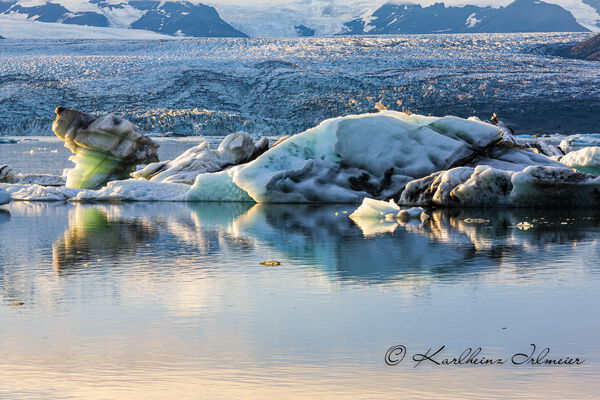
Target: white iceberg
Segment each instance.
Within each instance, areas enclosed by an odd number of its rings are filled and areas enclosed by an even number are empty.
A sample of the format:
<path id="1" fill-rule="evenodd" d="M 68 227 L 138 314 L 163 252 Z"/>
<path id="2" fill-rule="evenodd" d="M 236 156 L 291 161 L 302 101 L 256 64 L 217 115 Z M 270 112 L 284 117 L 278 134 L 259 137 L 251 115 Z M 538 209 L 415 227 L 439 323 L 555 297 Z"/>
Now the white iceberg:
<path id="1" fill-rule="evenodd" d="M 593 147 L 600 146 L 600 134 L 588 134 L 584 135 L 573 135 L 565 137 L 559 144 L 559 148 L 566 154 L 575 151 L 580 150 L 587 147 Z"/>
<path id="2" fill-rule="evenodd" d="M 240 199 L 240 191 L 256 202 L 359 202 L 366 197 L 378 199 L 388 199 L 399 193 L 407 182 L 462 163 L 473 158 L 474 154 L 502 140 L 502 130 L 493 125 L 473 120 L 467 120 L 456 117 L 428 117 L 392 111 L 386 111 L 376 114 L 365 114 L 326 120 L 316 127 L 294 136 L 272 148 L 256 160 L 215 174 L 206 173 L 198 176 L 188 196 L 191 201 L 213 198 L 236 201 Z M 223 192 L 215 194 L 213 184 L 219 181 L 219 187 Z"/>
<path id="3" fill-rule="evenodd" d="M 157 182 L 180 183 L 193 184 L 197 176 L 203 173 L 217 172 L 231 166 L 247 162 L 257 157 L 268 149 L 269 143 L 267 138 L 262 138 L 255 144 L 248 132 L 236 132 L 225 137 L 217 150 L 212 150 L 208 142 L 203 142 L 189 149 L 172 161 L 152 163 L 130 175 L 135 178 L 141 178 Z"/>
<path id="4" fill-rule="evenodd" d="M 400 208 L 393 200 L 387 201 L 376 200 L 369 198 L 364 198 L 362 204 L 348 217 L 353 218 L 372 218 L 385 219 L 389 215 L 396 216 L 400 210 Z"/>
<path id="5" fill-rule="evenodd" d="M 458 168 L 440 172 L 408 183 L 399 200 L 399 205 L 483 207 L 536 207 L 573 206 L 594 206 L 600 204 L 600 178 L 574 171 L 566 167 L 531 166 L 519 172 L 500 170 L 487 166 L 479 166 L 475 168 Z"/>
<path id="6" fill-rule="evenodd" d="M 593 175 L 600 175 L 600 147 L 596 146 L 592 147 L 588 147 L 575 151 L 569 153 L 559 159 L 560 162 L 581 172 Z"/>
<path id="7" fill-rule="evenodd" d="M 64 187 L 43 186 L 36 184 L 0 184 L 0 187 L 5 191 L 10 193 L 13 200 L 30 201 L 65 201 L 77 195 L 83 189 L 72 189 Z"/>
<path id="8" fill-rule="evenodd" d="M 185 197 L 190 187 L 189 185 L 173 183 L 151 182 L 134 179 L 119 181 L 112 181 L 102 188 L 98 190 L 83 190 L 78 192 L 71 200 L 81 202 L 129 201 L 173 201 L 171 202 L 185 201 Z"/>
<path id="9" fill-rule="evenodd" d="M 157 153 L 158 145 L 149 138 L 141 133 L 137 127 L 128 121 L 112 115 L 99 117 L 59 106 L 56 110 L 56 118 L 53 123 L 53 130 L 57 137 L 66 142 L 64 146 L 76 154 L 70 159 L 76 163 L 76 168 L 67 171 L 66 187 L 73 188 L 93 189 L 103 186 L 107 181 L 127 178 L 137 165 L 158 160 Z"/>

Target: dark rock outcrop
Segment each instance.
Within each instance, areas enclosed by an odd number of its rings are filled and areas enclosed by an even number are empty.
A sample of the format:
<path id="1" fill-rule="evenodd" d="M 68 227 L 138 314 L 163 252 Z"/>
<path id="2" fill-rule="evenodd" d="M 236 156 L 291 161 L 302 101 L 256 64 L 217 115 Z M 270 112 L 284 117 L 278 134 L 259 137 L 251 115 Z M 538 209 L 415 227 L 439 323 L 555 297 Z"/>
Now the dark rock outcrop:
<path id="1" fill-rule="evenodd" d="M 600 34 L 599 34 L 571 48 L 568 53 L 568 56 L 575 58 L 578 58 L 590 60 L 600 61 Z"/>

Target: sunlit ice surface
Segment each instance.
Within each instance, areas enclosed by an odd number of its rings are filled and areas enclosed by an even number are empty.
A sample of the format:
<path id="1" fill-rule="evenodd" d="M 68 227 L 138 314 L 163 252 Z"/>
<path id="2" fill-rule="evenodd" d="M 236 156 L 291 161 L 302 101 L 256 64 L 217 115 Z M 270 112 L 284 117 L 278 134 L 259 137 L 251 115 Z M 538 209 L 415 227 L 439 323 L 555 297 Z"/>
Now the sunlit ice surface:
<path id="1" fill-rule="evenodd" d="M 394 229 L 373 230 L 371 225 L 348 219 L 352 206 L 256 205 L 238 203 L 170 204 L 166 203 L 85 205 L 16 202 L 0 208 L 0 399 L 205 398 L 457 398 L 480 399 L 515 398 L 596 398 L 599 388 L 597 379 L 600 357 L 597 310 L 600 303 L 600 213 L 596 210 L 517 210 L 511 211 L 461 210 L 433 211 L 430 221 L 397 223 Z M 504 357 L 529 350 L 530 343 L 552 348 L 552 354 L 584 357 L 585 364 L 577 366 L 414 366 L 407 360 L 392 368 L 383 362 L 388 347 L 403 343 L 411 353 L 445 345 L 451 355 L 470 347 L 483 347 L 486 355 Z M 259 265 L 263 260 L 278 260 L 282 265 L 271 267 Z M 516 226 L 522 221 L 533 225 L 527 230 Z"/>
<path id="2" fill-rule="evenodd" d="M 598 133 L 599 117 L 593 111 L 599 102 L 600 68 L 597 63 L 554 56 L 553 49 L 585 40 L 592 34 L 524 34 L 403 35 L 397 36 L 276 39 L 204 39 L 128 41 L 100 40 L 25 41 L 3 40 L 0 52 L 0 135 L 52 135 L 50 128 L 56 106 L 75 107 L 85 112 L 116 113 L 139 125 L 146 132 L 159 133 L 173 132 L 188 135 L 225 135 L 242 129 L 253 134 L 275 136 L 301 132 L 328 118 L 373 111 L 387 107 L 427 115 L 477 116 L 486 120 L 495 112 L 520 133 Z"/>

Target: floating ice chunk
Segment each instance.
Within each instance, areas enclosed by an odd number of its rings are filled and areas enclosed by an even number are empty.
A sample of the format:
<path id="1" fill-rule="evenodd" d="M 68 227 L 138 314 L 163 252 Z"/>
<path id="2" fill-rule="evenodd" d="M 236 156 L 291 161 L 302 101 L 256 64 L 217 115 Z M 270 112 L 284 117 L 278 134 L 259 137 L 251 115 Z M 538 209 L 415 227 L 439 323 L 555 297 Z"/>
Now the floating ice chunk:
<path id="1" fill-rule="evenodd" d="M 515 225 L 516 227 L 517 228 L 521 230 L 528 230 L 532 228 L 533 228 L 534 225 L 528 222 L 521 222 Z"/>
<path id="2" fill-rule="evenodd" d="M 68 171 L 66 186 L 70 188 L 97 188 L 112 180 L 127 178 L 137 164 L 158 161 L 157 150 L 159 146 L 146 136 L 141 133 L 137 127 L 130 122 L 112 115 L 99 117 L 74 110 L 58 107 L 53 125 L 53 131 L 61 139 L 65 141 L 65 146 L 75 154 L 71 159 L 77 166 L 73 169 Z"/>
<path id="3" fill-rule="evenodd" d="M 111 181 L 104 187 L 98 190 L 88 190 L 80 191 L 77 195 L 72 198 L 72 201 L 85 202 L 126 201 L 185 201 L 187 193 L 190 187 L 189 185 L 172 183 L 152 182 L 134 179 L 119 181 Z"/>
<path id="4" fill-rule="evenodd" d="M 564 164 L 581 172 L 596 175 L 600 175 L 600 147 L 587 147 L 580 150 L 571 152 L 559 159 L 559 161 Z"/>
<path id="5" fill-rule="evenodd" d="M 142 178 L 158 182 L 184 183 L 191 184 L 200 173 L 222 171 L 224 164 L 218 154 L 211 150 L 208 142 L 202 142 L 202 143 L 187 150 L 174 160 L 160 163 L 151 163 L 141 170 L 130 174 L 135 178 Z"/>
<path id="6" fill-rule="evenodd" d="M 520 172 L 513 174 L 511 181 L 513 188 L 510 194 L 510 205 L 515 206 L 529 207 L 552 206 L 596 206 L 600 204 L 600 177 L 596 178 L 590 175 L 579 173 L 568 168 L 542 167 L 531 166 Z"/>
<path id="7" fill-rule="evenodd" d="M 565 138 L 560 142 L 559 147 L 565 154 L 575 151 L 579 150 L 586 147 L 593 147 L 600 146 L 600 134 L 588 134 L 586 135 L 575 135 L 569 136 Z"/>
<path id="8" fill-rule="evenodd" d="M 216 151 L 212 150 L 208 142 L 203 142 L 196 146 L 189 149 L 174 160 L 166 162 L 149 164 L 144 168 L 131 174 L 132 177 L 147 179 L 151 181 L 192 184 L 197 176 L 203 173 L 220 171 L 230 166 L 250 161 L 267 150 L 269 143 L 267 138 L 262 138 L 255 144 L 249 134 L 244 132 L 236 132 L 225 137 Z"/>
<path id="9" fill-rule="evenodd" d="M 566 167 L 531 166 L 519 172 L 500 170 L 485 166 L 479 166 L 474 169 L 468 168 L 457 168 L 436 173 L 424 178 L 408 183 L 399 200 L 400 205 L 484 207 L 506 207 L 591 206 L 600 204 L 600 177 L 596 178 L 590 175 L 583 174 Z"/>
<path id="10" fill-rule="evenodd" d="M 48 187 L 35 184 L 31 185 L 25 184 L 3 184 L 3 189 L 11 193 L 12 200 L 33 201 L 65 201 L 77 195 L 82 189 L 72 189 L 64 187 Z"/>
<path id="11" fill-rule="evenodd" d="M 395 217 L 398 213 L 400 211 L 400 207 L 392 200 L 388 201 L 375 200 L 370 198 L 364 198 L 362 203 L 351 215 L 350 213 L 350 218 L 376 218 L 380 219 L 385 218 L 389 215 Z"/>
<path id="12" fill-rule="evenodd" d="M 6 204 L 10 202 L 11 200 L 11 195 L 7 192 L 1 189 L 0 190 L 0 205 Z"/>
<path id="13" fill-rule="evenodd" d="M 235 173 L 235 167 L 228 170 L 216 173 L 199 175 L 194 185 L 194 189 L 190 189 L 185 198 L 189 201 L 227 201 L 254 202 L 254 200 L 242 189 L 233 183 L 231 174 Z"/>
<path id="14" fill-rule="evenodd" d="M 0 182 L 11 182 L 14 178 L 14 172 L 8 165 L 4 164 L 0 166 Z"/>
<path id="15" fill-rule="evenodd" d="M 268 140 L 265 136 L 258 141 L 256 146 L 249 133 L 244 132 L 236 132 L 225 137 L 218 147 L 218 152 L 222 159 L 230 164 L 235 165 L 247 162 L 251 159 L 256 157 L 268 149 Z"/>
<path id="16" fill-rule="evenodd" d="M 491 222 L 487 219 L 479 218 L 467 218 L 463 220 L 464 223 L 473 224 L 485 224 Z"/>
<path id="17" fill-rule="evenodd" d="M 316 127 L 294 136 L 277 145 L 252 162 L 235 167 L 226 175 L 220 175 L 219 179 L 231 179 L 225 186 L 236 185 L 256 202 L 358 202 L 367 197 L 378 199 L 389 198 L 400 192 L 407 182 L 450 167 L 472 158 L 474 153 L 501 140 L 502 132 L 497 126 L 473 120 L 466 120 L 456 117 L 428 117 L 392 111 L 384 111 L 379 113 L 350 116 L 327 120 Z M 191 189 L 196 199 L 215 197 L 209 193 L 212 189 L 207 183 L 206 174 L 201 174 Z M 239 192 L 229 191 L 235 196 L 232 200 L 239 197 Z"/>

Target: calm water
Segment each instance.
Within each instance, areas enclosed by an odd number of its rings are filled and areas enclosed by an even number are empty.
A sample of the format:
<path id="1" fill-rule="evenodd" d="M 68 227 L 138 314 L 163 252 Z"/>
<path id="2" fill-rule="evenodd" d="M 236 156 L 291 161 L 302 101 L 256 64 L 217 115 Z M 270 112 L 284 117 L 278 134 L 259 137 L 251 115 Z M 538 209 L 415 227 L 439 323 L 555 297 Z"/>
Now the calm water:
<path id="1" fill-rule="evenodd" d="M 163 204 L 80 205 L 20 202 L 0 208 L 0 399 L 316 398 L 468 398 L 472 399 L 521 398 L 597 398 L 600 351 L 598 342 L 600 294 L 600 211 L 540 212 L 438 211 L 427 224 L 356 224 L 347 217 L 348 206 L 266 206 L 243 204 Z M 509 358 L 516 353 L 529 352 L 531 343 L 550 348 L 552 357 L 584 357 L 585 364 L 577 366 L 437 366 L 425 363 L 415 368 L 409 357 L 394 368 L 383 363 L 388 347 L 403 344 L 410 355 L 446 344 L 445 357 L 457 356 L 468 347 L 482 347 L 487 358 Z M 260 266 L 263 260 L 280 260 L 280 267 Z M 516 228 L 515 224 L 526 221 L 534 225 L 529 231 Z"/>

